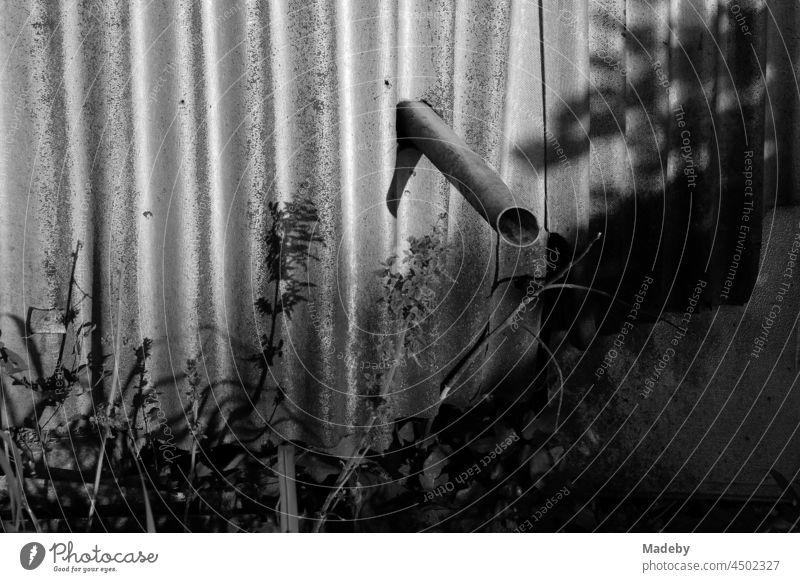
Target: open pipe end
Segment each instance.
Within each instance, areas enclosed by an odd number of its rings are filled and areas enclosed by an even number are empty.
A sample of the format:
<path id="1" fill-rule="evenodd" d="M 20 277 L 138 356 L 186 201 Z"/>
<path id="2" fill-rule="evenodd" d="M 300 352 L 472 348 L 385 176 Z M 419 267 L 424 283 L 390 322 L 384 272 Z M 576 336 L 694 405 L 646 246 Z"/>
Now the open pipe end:
<path id="1" fill-rule="evenodd" d="M 509 207 L 501 212 L 497 220 L 497 229 L 503 239 L 509 244 L 520 247 L 526 247 L 531 245 L 535 242 L 539 235 L 539 227 L 537 219 L 532 212 L 524 208 L 518 207 Z"/>

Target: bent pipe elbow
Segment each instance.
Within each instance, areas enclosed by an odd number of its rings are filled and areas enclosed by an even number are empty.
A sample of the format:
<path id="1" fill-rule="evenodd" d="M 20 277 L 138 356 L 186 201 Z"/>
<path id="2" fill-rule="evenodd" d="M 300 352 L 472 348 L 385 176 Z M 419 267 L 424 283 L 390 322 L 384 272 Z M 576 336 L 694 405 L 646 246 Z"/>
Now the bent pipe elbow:
<path id="1" fill-rule="evenodd" d="M 409 156 L 408 148 L 412 147 L 425 155 L 502 238 L 511 245 L 523 247 L 533 244 L 539 236 L 539 224 L 533 212 L 514 197 L 507 185 L 495 171 L 454 132 L 428 104 L 420 101 L 401 101 L 397 107 L 398 165 L 396 172 L 406 169 L 407 163 L 401 164 L 401 159 L 411 160 L 413 166 L 417 163 L 413 154 Z M 393 197 L 388 201 L 395 214 L 398 200 Z"/>

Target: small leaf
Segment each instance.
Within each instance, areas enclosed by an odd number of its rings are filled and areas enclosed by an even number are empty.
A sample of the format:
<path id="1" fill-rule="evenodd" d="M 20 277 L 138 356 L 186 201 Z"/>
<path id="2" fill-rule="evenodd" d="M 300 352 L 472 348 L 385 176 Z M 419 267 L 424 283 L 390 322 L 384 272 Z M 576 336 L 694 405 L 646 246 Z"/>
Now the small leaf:
<path id="1" fill-rule="evenodd" d="M 315 483 L 322 483 L 328 478 L 333 475 L 337 475 L 341 472 L 340 468 L 332 464 L 326 462 L 316 456 L 311 455 L 307 455 L 296 460 L 296 465 L 302 468 L 305 474 L 309 476 Z"/>
<path id="2" fill-rule="evenodd" d="M 223 474 L 233 470 L 237 468 L 246 457 L 246 453 L 242 452 L 237 455 L 228 463 L 225 466 L 222 470 Z"/>
<path id="3" fill-rule="evenodd" d="M 434 483 L 435 486 L 438 487 L 442 485 L 446 485 L 446 483 L 450 481 L 450 478 L 448 473 L 443 473 L 437 477 Z"/>
<path id="4" fill-rule="evenodd" d="M 398 440 L 401 445 L 409 442 L 413 442 L 415 436 L 413 424 L 412 422 L 406 422 L 397 432 Z"/>
<path id="5" fill-rule="evenodd" d="M 195 467 L 195 476 L 198 478 L 204 478 L 210 476 L 214 474 L 214 472 L 202 462 L 198 462 Z"/>
<path id="6" fill-rule="evenodd" d="M 236 508 L 236 504 L 237 496 L 236 491 L 227 489 L 222 492 L 221 499 L 221 503 L 223 511 L 231 511 Z"/>
<path id="7" fill-rule="evenodd" d="M 420 483 L 425 490 L 432 490 L 437 479 L 444 469 L 444 465 L 443 461 L 448 457 L 442 447 L 436 447 L 425 460 L 423 464 L 423 471 L 420 477 Z"/>
<path id="8" fill-rule="evenodd" d="M 524 429 L 521 436 L 526 440 L 530 440 L 538 431 L 546 435 L 551 435 L 555 430 L 555 425 L 557 413 L 557 406 L 550 406 L 538 413 L 531 411 L 527 414 L 523 422 Z"/>
<path id="9" fill-rule="evenodd" d="M 472 480 L 468 487 L 460 489 L 455 496 L 455 500 L 460 504 L 465 504 L 475 499 L 484 492 L 485 488 L 477 481 Z"/>
<path id="10" fill-rule="evenodd" d="M 593 445 L 597 446 L 598 445 L 600 441 L 598 436 L 596 432 L 591 427 L 587 429 L 586 433 L 587 437 Z"/>
<path id="11" fill-rule="evenodd" d="M 529 464 L 529 472 L 532 479 L 536 481 L 538 477 L 544 474 L 551 468 L 552 464 L 550 455 L 548 451 L 542 450 L 535 454 Z"/>
<path id="12" fill-rule="evenodd" d="M 565 449 L 563 446 L 555 446 L 550 449 L 549 452 L 553 460 L 554 465 L 558 463 L 564 455 Z"/>
<path id="13" fill-rule="evenodd" d="M 22 372 L 28 369 L 23 358 L 11 350 L 4 347 L 2 343 L 0 343 L 0 366 L 4 369 L 7 374 L 12 375 Z"/>
<path id="14" fill-rule="evenodd" d="M 481 455 L 482 455 L 490 451 L 495 447 L 497 443 L 495 437 L 486 437 L 481 439 L 473 441 L 467 447 L 472 451 Z"/>

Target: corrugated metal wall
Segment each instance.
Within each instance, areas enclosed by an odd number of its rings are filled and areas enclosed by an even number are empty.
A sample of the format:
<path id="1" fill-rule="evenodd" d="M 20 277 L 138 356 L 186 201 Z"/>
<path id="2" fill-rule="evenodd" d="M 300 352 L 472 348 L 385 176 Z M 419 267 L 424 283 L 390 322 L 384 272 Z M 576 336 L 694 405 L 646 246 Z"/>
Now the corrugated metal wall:
<path id="1" fill-rule="evenodd" d="M 495 267 L 494 234 L 430 164 L 422 162 L 395 221 L 384 204 L 395 161 L 395 105 L 400 98 L 426 99 L 572 250 L 597 229 L 607 233 L 601 253 L 578 278 L 617 291 L 652 268 L 666 292 L 710 271 L 717 293 L 736 241 L 746 150 L 752 150 L 756 189 L 765 204 L 796 202 L 798 179 L 792 168 L 797 85 L 790 59 L 797 56 L 792 27 L 800 12 L 793 3 L 631 0 L 571 1 L 484 0 L 149 2 L 13 2 L 3 2 L 0 191 L 0 326 L 6 346 L 29 355 L 31 369 L 48 375 L 62 337 L 40 334 L 24 345 L 29 308 L 64 308 L 76 244 L 82 243 L 75 267 L 81 320 L 99 324 L 91 339 L 96 351 L 111 352 L 119 307 L 125 378 L 145 337 L 153 340 L 150 377 L 177 432 L 184 423 L 187 360 L 198 357 L 210 394 L 204 413 L 213 427 L 229 419 L 242 439 L 259 434 L 281 384 L 287 399 L 272 423 L 278 435 L 332 445 L 358 416 L 365 384 L 360 367 L 377 359 L 374 335 L 388 331 L 380 310 L 380 263 L 409 236 L 429 233 L 439 211 L 447 211 L 446 234 L 457 250 L 449 268 L 455 282 L 441 297 L 437 340 L 407 369 L 395 401 L 398 415 L 431 414 L 441 378 L 489 319 L 515 303 L 519 292 L 509 287 L 488 300 Z M 319 217 L 313 255 L 296 274 L 312 284 L 280 333 L 284 351 L 263 382 L 260 338 L 271 324 L 253 305 L 273 293 L 266 271 L 270 202 L 292 202 L 311 196 Z M 535 343 L 522 334 L 509 337 L 474 376 L 472 384 L 520 381 L 530 375 Z M 6 386 L 6 404 L 13 423 L 30 415 L 37 399 L 23 386 Z M 754 232 L 731 301 L 745 300 L 755 272 L 758 238 Z M 500 254 L 501 276 L 529 270 L 531 255 L 505 247 Z M 64 418 L 91 408 L 92 393 L 70 400 Z M 684 128 L 689 131 L 694 175 L 681 155 Z M 676 108 L 686 110 L 686 128 L 679 126 Z"/>

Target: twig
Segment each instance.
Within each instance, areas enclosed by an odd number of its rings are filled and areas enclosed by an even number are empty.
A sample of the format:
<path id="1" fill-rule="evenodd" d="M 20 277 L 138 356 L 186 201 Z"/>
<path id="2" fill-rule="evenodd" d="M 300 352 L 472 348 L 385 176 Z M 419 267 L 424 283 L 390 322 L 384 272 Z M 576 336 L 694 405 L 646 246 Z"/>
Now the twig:
<path id="1" fill-rule="evenodd" d="M 335 504 L 334 502 L 343 488 L 365 456 L 368 448 L 362 448 L 362 444 L 365 439 L 363 436 L 355 453 L 348 461 L 339 476 L 334 487 L 328 495 L 320 511 L 320 517 L 315 524 L 313 529 L 313 533 L 319 533 L 326 520 L 329 513 L 333 508 Z M 373 416 L 366 428 L 366 436 L 370 433 L 377 418 Z"/>
<path id="2" fill-rule="evenodd" d="M 295 453 L 294 446 L 290 443 L 284 443 L 278 447 L 278 474 L 280 502 L 280 527 L 282 533 L 299 533 L 299 522 L 297 504 Z"/>
<path id="3" fill-rule="evenodd" d="M 82 242 L 78 239 L 75 251 L 73 254 L 73 261 L 67 295 L 66 303 L 64 313 L 64 324 L 68 325 L 68 318 L 72 307 L 73 287 L 75 280 L 76 269 L 78 260 L 79 252 L 82 247 Z M 61 341 L 58 358 L 56 365 L 56 372 L 62 367 L 63 358 L 66 342 L 66 332 Z"/>
<path id="4" fill-rule="evenodd" d="M 196 369 L 190 369 L 186 375 L 190 375 L 189 381 L 192 399 L 192 424 L 191 428 L 192 438 L 192 442 L 190 456 L 190 464 L 189 473 L 187 479 L 190 491 L 187 495 L 184 511 L 184 527 L 189 527 L 185 526 L 189 516 L 190 505 L 194 498 L 194 489 L 193 485 L 196 473 L 197 451 L 198 447 L 199 415 L 199 396 L 197 393 L 197 386 L 193 384 L 196 372 Z"/>
<path id="5" fill-rule="evenodd" d="M 546 282 L 546 285 L 554 283 L 566 276 L 572 268 L 583 260 L 588 254 L 595 243 L 602 237 L 602 233 L 598 232 L 592 240 L 587 245 L 577 258 L 573 260 L 558 271 Z"/>
<path id="6" fill-rule="evenodd" d="M 135 454 L 133 456 L 135 465 L 141 482 L 146 518 L 146 527 L 147 533 L 156 533 L 156 529 L 155 522 L 143 473 L 139 460 Z M 133 447 L 135 450 L 135 443 L 133 443 Z"/>
<path id="7" fill-rule="evenodd" d="M 90 505 L 87 523 L 87 532 L 91 531 L 101 477 L 104 460 L 106 456 L 106 445 L 110 435 L 110 428 L 109 423 L 114 402 L 116 398 L 116 392 L 119 379 L 119 359 L 121 339 L 122 289 L 123 282 L 122 273 L 122 269 L 119 270 L 119 282 L 118 303 L 114 352 L 114 366 L 112 376 L 111 392 L 106 407 L 106 421 L 100 445 L 92 494 L 90 501 Z"/>
<path id="8" fill-rule="evenodd" d="M 11 455 L 9 447 L 10 438 L 6 435 L 5 431 L 0 431 L 0 438 L 4 444 L 4 453 L 0 454 L 0 472 L 6 474 L 7 478 L 9 504 L 14 530 L 19 532 L 22 520 L 22 493 L 18 479 L 11 464 Z"/>
<path id="9" fill-rule="evenodd" d="M 76 284 L 75 277 L 79 253 L 82 247 L 82 242 L 78 239 L 74 253 L 72 254 L 73 260 L 65 307 L 64 312 L 63 319 L 65 327 L 69 323 L 68 319 L 72 308 L 73 294 L 73 288 Z M 63 378 L 63 372 L 62 372 L 65 347 L 66 347 L 67 334 L 66 330 L 61 339 L 57 361 L 55 367 L 55 374 L 60 374 Z M 60 410 L 63 402 L 59 402 L 56 408 L 46 422 L 42 423 L 37 418 L 37 425 L 40 429 L 47 426 L 50 422 Z"/>
<path id="10" fill-rule="evenodd" d="M 0 455 L 0 467 L 7 475 L 7 479 L 10 503 L 14 517 L 14 527 L 18 532 L 22 523 L 22 511 L 27 512 L 37 533 L 41 533 L 38 522 L 28 502 L 25 491 L 23 467 L 21 457 L 18 449 L 16 445 L 9 435 L 4 431 L 0 431 L 0 437 L 4 443 L 4 450 L 8 451 L 10 448 L 11 456 L 7 456 Z M 12 456 L 16 470 L 11 467 L 10 463 Z M 16 501 L 14 500 L 16 490 Z"/>
<path id="11" fill-rule="evenodd" d="M 495 267 L 492 286 L 490 291 L 489 298 L 493 295 L 500 283 L 499 275 L 500 265 L 500 234 L 498 230 L 495 239 Z"/>
<path id="12" fill-rule="evenodd" d="M 268 353 L 266 358 L 268 369 L 273 365 L 274 351 L 274 344 L 277 325 L 277 320 L 279 313 L 279 308 L 281 279 L 281 265 L 279 264 L 274 285 L 274 291 L 270 334 L 267 346 Z"/>
<path id="13" fill-rule="evenodd" d="M 58 402 L 58 403 L 55 409 L 47 421 L 38 425 L 40 430 L 47 426 L 54 417 L 61 411 L 63 406 L 63 402 Z"/>
<path id="14" fill-rule="evenodd" d="M 197 448 L 197 441 L 195 436 L 192 441 L 192 444 L 190 456 L 190 465 L 188 478 L 188 482 L 190 489 L 194 490 L 193 485 L 196 472 Z M 194 495 L 190 493 L 187 497 L 185 505 L 184 516 L 184 524 L 188 519 L 190 505 L 194 498 Z M 196 427 L 196 420 L 195 425 Z"/>
<path id="15" fill-rule="evenodd" d="M 7 408 L 5 387 L 3 377 L 3 370 L 0 368 L 0 399 L 2 399 L 2 408 L 0 408 L 0 430 L 8 429 L 10 426 L 10 421 Z M 8 444 L 4 441 L 4 450 L 6 457 L 9 457 L 9 451 Z"/>

